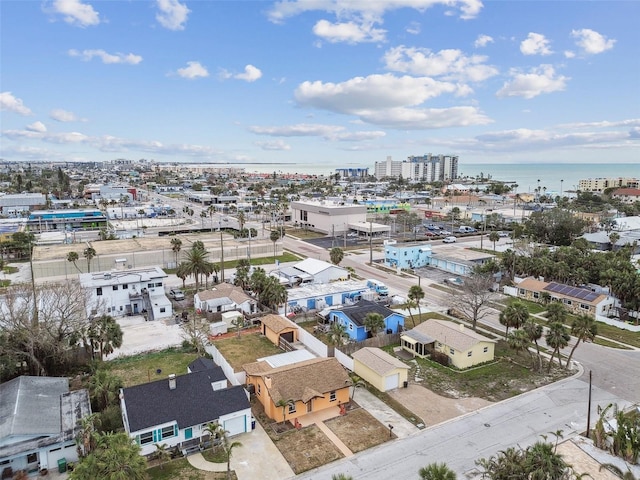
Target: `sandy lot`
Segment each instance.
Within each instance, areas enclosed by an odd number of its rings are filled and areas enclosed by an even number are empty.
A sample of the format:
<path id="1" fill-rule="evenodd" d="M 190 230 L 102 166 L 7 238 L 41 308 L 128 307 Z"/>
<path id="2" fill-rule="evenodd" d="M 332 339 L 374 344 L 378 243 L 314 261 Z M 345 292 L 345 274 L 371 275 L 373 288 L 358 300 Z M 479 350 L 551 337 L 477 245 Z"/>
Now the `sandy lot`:
<path id="1" fill-rule="evenodd" d="M 130 317 L 120 317 L 116 319 L 123 331 L 123 345 L 105 358 L 108 360 L 123 356 L 129 356 L 145 352 L 157 350 L 163 350 L 167 348 L 180 345 L 184 339 L 181 326 L 176 324 L 171 320 L 161 320 L 146 322 L 142 316 L 134 316 Z"/>
<path id="2" fill-rule="evenodd" d="M 445 421 L 476 410 L 492 404 L 492 402 L 482 399 L 473 397 L 456 399 L 449 398 L 438 395 L 424 387 L 415 384 L 411 384 L 406 388 L 397 389 L 389 392 L 391 396 L 417 415 L 425 422 L 426 426 L 432 426 Z"/>

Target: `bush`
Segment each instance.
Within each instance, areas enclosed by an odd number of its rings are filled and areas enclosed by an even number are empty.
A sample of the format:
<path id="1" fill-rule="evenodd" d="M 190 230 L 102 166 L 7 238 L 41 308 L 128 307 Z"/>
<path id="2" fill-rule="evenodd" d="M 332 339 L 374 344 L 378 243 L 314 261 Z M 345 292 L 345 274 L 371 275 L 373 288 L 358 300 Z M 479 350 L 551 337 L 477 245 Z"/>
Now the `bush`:
<path id="1" fill-rule="evenodd" d="M 449 366 L 449 357 L 445 354 L 441 352 L 434 352 L 432 353 L 431 354 L 431 359 L 436 362 L 444 366 Z"/>

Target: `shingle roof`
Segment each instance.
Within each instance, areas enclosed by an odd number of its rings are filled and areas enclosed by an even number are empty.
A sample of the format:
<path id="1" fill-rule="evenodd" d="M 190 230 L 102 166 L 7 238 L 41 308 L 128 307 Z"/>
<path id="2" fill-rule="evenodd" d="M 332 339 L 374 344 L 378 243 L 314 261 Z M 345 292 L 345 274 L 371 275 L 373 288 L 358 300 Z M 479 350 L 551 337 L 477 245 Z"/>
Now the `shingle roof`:
<path id="1" fill-rule="evenodd" d="M 207 301 L 217 299 L 227 298 L 238 305 L 248 301 L 256 302 L 256 300 L 249 296 L 239 287 L 226 283 L 222 283 L 215 286 L 213 289 L 204 291 L 197 294 L 200 301 Z"/>
<path id="2" fill-rule="evenodd" d="M 467 351 L 480 342 L 485 342 L 496 343 L 496 341 L 479 334 L 463 326 L 449 321 L 432 319 L 424 322 L 415 327 L 407 333 L 414 331 L 426 335 L 447 346 L 463 352 Z"/>
<path id="3" fill-rule="evenodd" d="M 388 308 L 368 300 L 361 300 L 354 305 L 341 308 L 338 311 L 342 312 L 358 326 L 363 326 L 367 314 L 372 313 L 378 313 L 385 319 L 396 312 Z"/>
<path id="4" fill-rule="evenodd" d="M 289 321 L 278 315 L 273 314 L 269 314 L 259 319 L 262 323 L 275 333 L 279 333 L 287 329 L 296 328 L 296 325 Z"/>
<path id="5" fill-rule="evenodd" d="M 372 370 L 380 375 L 384 375 L 398 368 L 409 369 L 408 365 L 384 351 L 378 348 L 369 347 L 365 347 L 352 354 L 353 358 L 368 367 Z"/>
<path id="6" fill-rule="evenodd" d="M 265 362 L 257 362 L 243 366 L 248 376 L 259 376 L 263 378 L 270 396 L 275 404 L 282 400 L 290 400 L 306 402 L 315 397 L 322 397 L 332 392 L 351 385 L 351 381 L 344 367 L 333 357 L 327 358 L 318 358 L 276 368 L 272 368 Z M 271 383 L 269 387 L 269 378 Z"/>
<path id="7" fill-rule="evenodd" d="M 214 368 L 183 375 L 176 376 L 176 388 L 171 390 L 167 379 L 161 380 L 122 389 L 128 419 L 131 432 L 140 431 L 158 425 L 175 421 L 180 429 L 209 422 L 217 419 L 221 416 L 245 409 L 251 408 L 246 393 L 241 385 L 214 391 L 211 384 L 226 378 L 220 366 Z"/>
<path id="8" fill-rule="evenodd" d="M 217 366 L 214 361 L 208 358 L 204 357 L 199 357 L 188 365 L 188 369 L 193 373 L 194 372 L 206 370 L 215 368 Z"/>
<path id="9" fill-rule="evenodd" d="M 516 288 L 521 288 L 529 291 L 536 292 L 541 292 L 550 283 L 542 281 L 536 279 L 532 277 L 528 277 L 523 280 L 516 285 Z"/>

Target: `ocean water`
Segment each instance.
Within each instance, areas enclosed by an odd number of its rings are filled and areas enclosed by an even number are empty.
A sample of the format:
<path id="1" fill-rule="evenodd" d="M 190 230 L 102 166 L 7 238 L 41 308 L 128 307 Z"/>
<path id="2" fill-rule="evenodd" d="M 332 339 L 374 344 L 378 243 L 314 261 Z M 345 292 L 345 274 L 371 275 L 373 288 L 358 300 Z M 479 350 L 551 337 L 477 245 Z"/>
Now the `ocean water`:
<path id="1" fill-rule="evenodd" d="M 522 193 L 534 192 L 537 187 L 546 188 L 546 192 L 551 195 L 558 195 L 562 188 L 563 193 L 577 190 L 579 180 L 583 179 L 604 177 L 608 178 L 627 177 L 640 178 L 640 159 L 636 164 L 627 163 L 623 164 L 603 163 L 595 164 L 543 163 L 497 164 L 466 164 L 461 158 L 458 168 L 459 176 L 477 177 L 481 172 L 485 177 L 491 175 L 492 179 L 509 182 L 514 182 L 518 185 L 517 192 Z M 304 164 L 284 164 L 249 164 L 245 166 L 247 172 L 271 173 L 275 172 L 290 173 L 303 173 L 315 175 L 326 175 L 334 173 L 336 168 L 357 167 L 369 167 L 369 172 L 373 173 L 373 166 L 362 164 L 358 165 Z"/>

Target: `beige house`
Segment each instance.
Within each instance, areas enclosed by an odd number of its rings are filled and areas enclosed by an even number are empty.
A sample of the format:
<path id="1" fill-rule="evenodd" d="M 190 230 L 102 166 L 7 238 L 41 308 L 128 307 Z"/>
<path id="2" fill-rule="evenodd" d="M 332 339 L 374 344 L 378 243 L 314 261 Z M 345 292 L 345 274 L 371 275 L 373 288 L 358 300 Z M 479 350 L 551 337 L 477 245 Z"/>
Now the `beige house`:
<path id="1" fill-rule="evenodd" d="M 422 323 L 401 335 L 401 347 L 416 356 L 423 358 L 433 352 L 439 352 L 448 356 L 451 365 L 460 369 L 464 369 L 493 360 L 496 341 L 479 334 L 467 328 L 463 324 L 459 324 L 449 321 L 432 319 Z"/>
<path id="2" fill-rule="evenodd" d="M 551 301 L 561 302 L 569 312 L 576 314 L 585 314 L 594 317 L 597 315 L 608 316 L 614 308 L 616 299 L 614 297 L 601 293 L 594 292 L 585 288 L 575 287 L 554 282 L 546 282 L 530 277 L 523 280 L 516 285 L 517 293 L 517 297 L 540 303 Z"/>
<path id="3" fill-rule="evenodd" d="M 352 354 L 354 361 L 354 372 L 363 379 L 381 391 L 387 391 L 398 388 L 407 384 L 409 367 L 408 365 L 379 348 L 365 347 Z"/>
<path id="4" fill-rule="evenodd" d="M 296 324 L 281 316 L 273 314 L 269 314 L 259 319 L 261 323 L 261 333 L 267 337 L 274 345 L 279 346 L 281 337 L 289 343 L 292 343 L 298 341 L 298 328 Z"/>
<path id="5" fill-rule="evenodd" d="M 294 421 L 305 414 L 339 406 L 349 401 L 349 389 L 351 385 L 351 380 L 345 369 L 333 356 L 329 358 L 315 358 L 274 368 L 267 361 L 260 361 L 244 365 L 247 385 L 252 385 L 257 398 L 263 406 L 266 415 L 277 422 L 289 420 Z"/>

